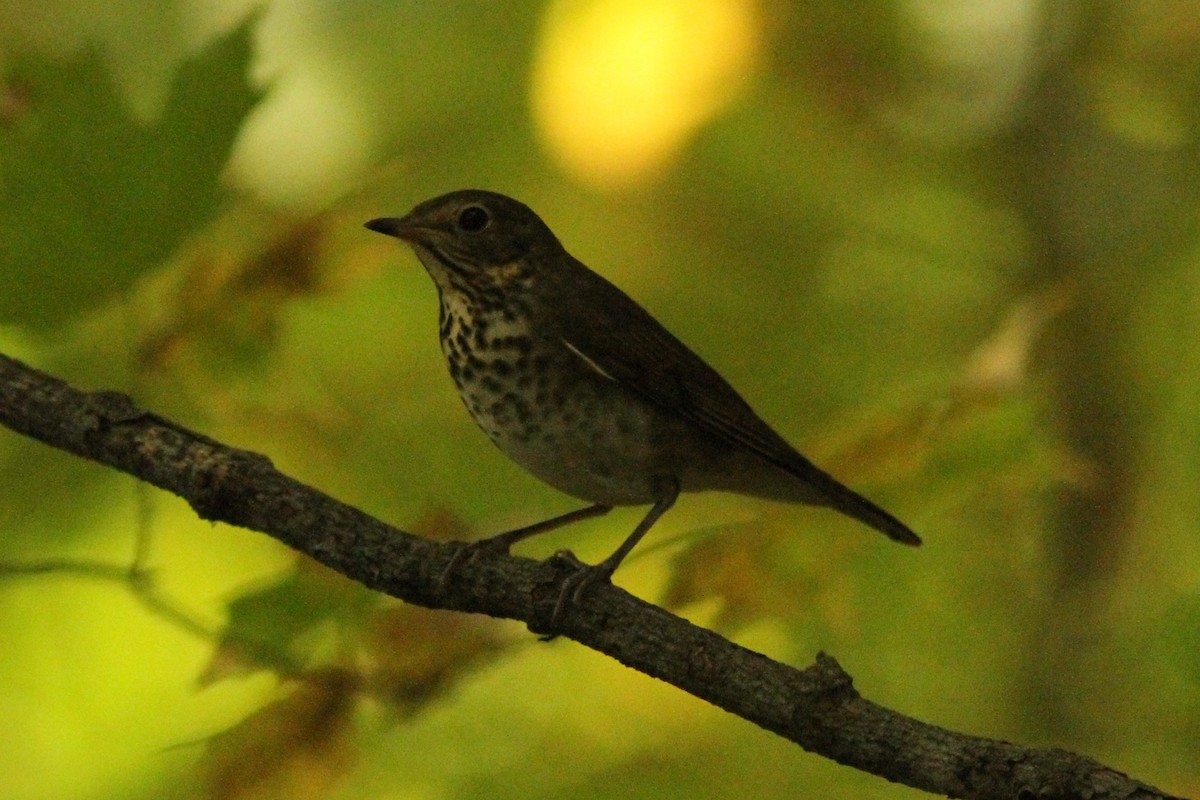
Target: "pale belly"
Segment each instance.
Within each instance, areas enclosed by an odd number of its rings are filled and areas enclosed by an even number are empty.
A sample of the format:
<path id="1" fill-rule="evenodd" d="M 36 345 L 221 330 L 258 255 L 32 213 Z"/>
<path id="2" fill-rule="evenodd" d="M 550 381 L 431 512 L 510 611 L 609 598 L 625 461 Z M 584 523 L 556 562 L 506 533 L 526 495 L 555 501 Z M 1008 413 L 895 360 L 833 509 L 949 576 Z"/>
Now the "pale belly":
<path id="1" fill-rule="evenodd" d="M 462 400 L 479 426 L 504 453 L 539 479 L 561 491 L 591 502 L 618 505 L 654 503 L 661 478 L 676 471 L 661 446 L 671 435 L 659 413 L 613 381 L 595 372 L 565 347 L 548 347 L 544 341 L 530 346 L 528 332 L 515 324 L 496 317 L 489 319 L 480 337 L 477 328 L 466 328 L 455 314 L 445 321 L 449 335 L 443 337 L 443 349 Z"/>
<path id="2" fill-rule="evenodd" d="M 653 415 L 633 405 L 607 409 L 601 397 L 575 397 L 561 407 L 543 408 L 536 423 L 512 425 L 512 406 L 501 399 L 497 405 L 498 415 L 487 408 L 473 414 L 477 422 L 497 446 L 518 464 L 548 484 L 564 492 L 588 501 L 613 505 L 654 503 L 656 479 L 675 471 L 663 462 L 657 446 Z"/>

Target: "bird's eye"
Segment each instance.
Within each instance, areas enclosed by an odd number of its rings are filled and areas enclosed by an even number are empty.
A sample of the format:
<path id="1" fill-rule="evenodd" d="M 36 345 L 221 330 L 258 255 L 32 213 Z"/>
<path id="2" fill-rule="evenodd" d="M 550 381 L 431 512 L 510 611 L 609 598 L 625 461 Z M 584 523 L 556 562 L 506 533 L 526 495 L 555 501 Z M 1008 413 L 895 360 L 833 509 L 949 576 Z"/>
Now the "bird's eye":
<path id="1" fill-rule="evenodd" d="M 487 210 L 480 206 L 476 205 L 471 205 L 464 209 L 460 212 L 457 221 L 458 227 L 462 230 L 469 233 L 475 233 L 481 231 L 489 225 L 491 218 Z"/>

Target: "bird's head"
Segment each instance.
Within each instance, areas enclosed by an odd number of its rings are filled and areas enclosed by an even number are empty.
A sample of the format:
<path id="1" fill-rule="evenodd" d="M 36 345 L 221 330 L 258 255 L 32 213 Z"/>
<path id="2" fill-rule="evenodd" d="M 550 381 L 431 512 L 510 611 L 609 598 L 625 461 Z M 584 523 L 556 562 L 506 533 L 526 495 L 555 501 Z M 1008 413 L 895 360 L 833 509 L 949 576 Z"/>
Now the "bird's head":
<path id="1" fill-rule="evenodd" d="M 460 190 L 422 202 L 403 217 L 374 219 L 365 224 L 368 229 L 403 240 L 411 246 L 442 291 L 464 292 L 470 294 L 511 290 L 515 284 L 531 280 L 537 264 L 547 255 L 562 250 L 558 240 L 542 220 L 524 204 L 501 194 L 480 190 Z"/>

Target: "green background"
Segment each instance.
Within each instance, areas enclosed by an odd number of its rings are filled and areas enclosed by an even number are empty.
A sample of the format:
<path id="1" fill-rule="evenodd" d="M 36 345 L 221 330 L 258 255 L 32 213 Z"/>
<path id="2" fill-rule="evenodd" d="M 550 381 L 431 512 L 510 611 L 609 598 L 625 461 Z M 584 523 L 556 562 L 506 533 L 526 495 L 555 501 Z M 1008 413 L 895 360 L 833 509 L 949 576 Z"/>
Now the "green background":
<path id="1" fill-rule="evenodd" d="M 565 0 L 555 3 L 302 2 L 261 5 L 214 3 L 7 3 L 0 20 L 0 349 L 83 387 L 123 390 L 151 409 L 232 444 L 265 452 L 286 472 L 396 525 L 434 536 L 474 538 L 575 507 L 507 461 L 474 427 L 455 396 L 436 343 L 436 292 L 410 252 L 360 226 L 445 191 L 474 185 L 515 195 L 538 211 L 575 255 L 624 288 L 729 378 L 766 419 L 819 463 L 895 512 L 927 541 L 911 552 L 828 513 L 721 495 L 685 496 L 617 575 L 617 583 L 775 658 L 803 666 L 821 649 L 837 657 L 867 697 L 928 722 L 972 734 L 1074 750 L 1177 794 L 1200 794 L 1200 170 L 1200 7 L 1186 3 L 712 3 L 697 5 L 753 23 L 696 33 L 704 15 L 670 0 Z M 402 607 L 323 571 L 259 534 L 200 522 L 183 501 L 0 430 L 0 797 L 49 798 L 831 797 L 915 797 L 918 793 L 828 762 L 566 640 L 543 645 L 516 624 Z M 649 58 L 630 85 L 674 98 L 688 119 L 652 165 L 596 150 L 628 168 L 609 181 L 564 159 L 543 114 L 559 100 L 587 104 L 590 94 L 538 95 L 551 44 L 616 76 L 627 53 L 674 53 L 674 72 Z M 534 556 L 568 545 L 593 561 L 613 549 L 641 512 L 624 510 L 521 546 Z M 673 85 L 670 76 L 712 76 L 714 96 Z M 680 24 L 642 28 L 638 5 Z M 607 132 L 604 108 L 576 123 Z M 721 64 L 725 34 L 741 55 Z"/>

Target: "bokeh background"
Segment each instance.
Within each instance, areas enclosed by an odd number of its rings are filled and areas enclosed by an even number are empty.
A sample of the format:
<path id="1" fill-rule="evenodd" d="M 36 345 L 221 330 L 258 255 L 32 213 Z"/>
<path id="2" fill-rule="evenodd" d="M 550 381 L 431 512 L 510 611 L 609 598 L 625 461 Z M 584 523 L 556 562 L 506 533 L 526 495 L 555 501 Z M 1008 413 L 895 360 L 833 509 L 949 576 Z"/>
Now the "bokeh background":
<path id="1" fill-rule="evenodd" d="M 752 0 L 167 1 L 7 0 L 0 16 L 0 349 L 82 386 L 127 391 L 148 407 L 232 444 L 265 452 L 285 471 L 394 524 L 432 536 L 474 538 L 575 507 L 510 464 L 474 428 L 454 394 L 436 343 L 436 292 L 410 252 L 360 226 L 447 190 L 472 186 L 509 192 L 539 211 L 573 253 L 624 288 L 719 368 L 767 419 L 813 459 L 905 518 L 927 541 L 911 552 L 828 513 L 721 495 L 686 497 L 617 575 L 618 584 L 779 659 L 803 666 L 821 649 L 836 655 L 871 699 L 953 730 L 1082 752 L 1178 794 L 1200 794 L 1200 134 L 1200 4 L 1168 1 L 969 0 L 817 3 Z M 182 501 L 0 430 L 0 797 L 48 798 L 915 797 L 918 793 L 830 763 L 565 640 L 543 645 L 513 623 L 407 608 L 328 573 L 257 533 L 199 522 Z M 532 556 L 568 545 L 591 560 L 609 552 L 639 517 L 629 509 L 522 546 Z"/>

